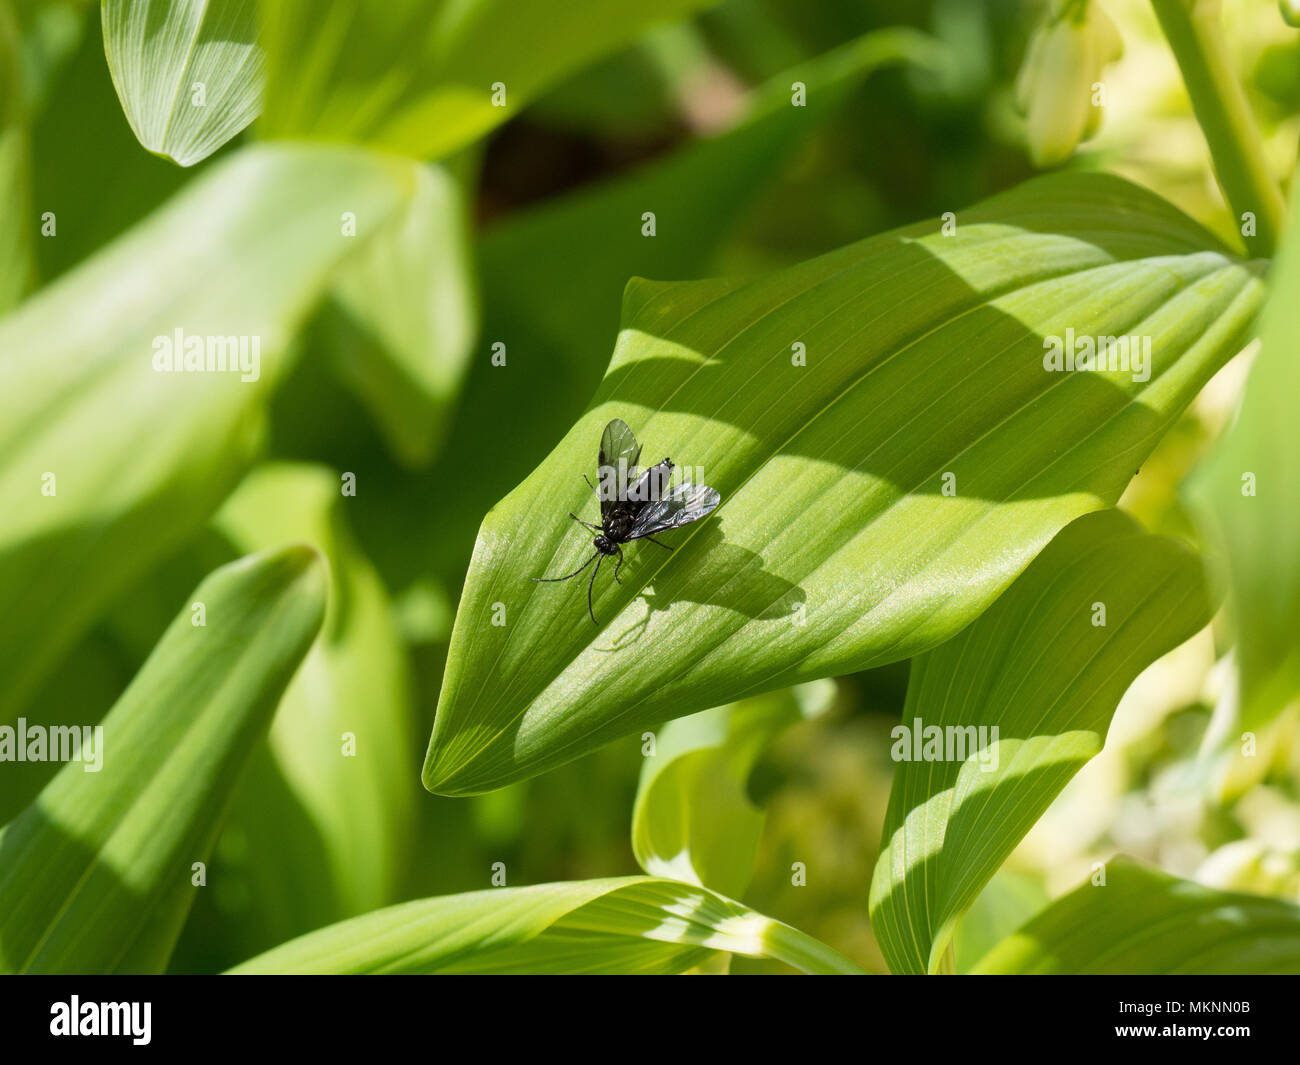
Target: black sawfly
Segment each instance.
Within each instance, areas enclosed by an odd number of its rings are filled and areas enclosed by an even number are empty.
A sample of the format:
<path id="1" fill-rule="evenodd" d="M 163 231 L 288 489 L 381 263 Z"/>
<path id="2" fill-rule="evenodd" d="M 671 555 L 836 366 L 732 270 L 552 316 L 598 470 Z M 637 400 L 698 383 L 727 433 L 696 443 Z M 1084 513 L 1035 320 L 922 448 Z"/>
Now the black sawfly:
<path id="1" fill-rule="evenodd" d="M 593 622 L 597 624 L 592 603 L 592 590 L 604 557 L 617 555 L 619 560 L 613 573 L 616 581 L 624 559 L 621 545 L 644 538 L 666 549 L 672 549 L 654 538 L 654 534 L 682 527 L 708 515 L 719 505 L 720 495 L 713 487 L 686 482 L 668 488 L 674 464 L 667 458 L 647 469 L 639 469 L 638 464 L 642 448 L 627 424 L 617 418 L 608 423 L 602 435 L 598 457 L 599 488 L 583 475 L 600 500 L 601 525 L 586 522 L 571 512 L 570 518 L 597 534 L 592 542 L 596 552 L 580 567 L 564 577 L 531 579 L 540 582 L 565 581 L 583 572 L 593 561 L 597 562 L 588 585 L 588 610 Z"/>

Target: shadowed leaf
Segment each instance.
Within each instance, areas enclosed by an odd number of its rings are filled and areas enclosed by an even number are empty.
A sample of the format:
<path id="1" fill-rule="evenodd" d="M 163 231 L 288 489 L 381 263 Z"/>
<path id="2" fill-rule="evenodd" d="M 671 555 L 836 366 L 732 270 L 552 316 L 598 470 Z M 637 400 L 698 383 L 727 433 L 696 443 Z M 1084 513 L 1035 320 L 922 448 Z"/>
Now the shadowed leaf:
<path id="1" fill-rule="evenodd" d="M 326 577 L 318 556 L 308 548 L 294 547 L 276 553 L 249 557 L 217 570 L 193 592 L 193 602 L 203 604 L 204 625 L 196 625 L 187 602 L 135 679 L 103 722 L 97 771 L 82 762 L 69 762 L 24 813 L 0 831 L 0 968 L 8 972 L 158 972 L 164 968 L 197 891 L 194 863 L 206 862 L 234 785 L 254 744 L 263 736 L 282 693 L 318 631 L 325 609 Z"/>

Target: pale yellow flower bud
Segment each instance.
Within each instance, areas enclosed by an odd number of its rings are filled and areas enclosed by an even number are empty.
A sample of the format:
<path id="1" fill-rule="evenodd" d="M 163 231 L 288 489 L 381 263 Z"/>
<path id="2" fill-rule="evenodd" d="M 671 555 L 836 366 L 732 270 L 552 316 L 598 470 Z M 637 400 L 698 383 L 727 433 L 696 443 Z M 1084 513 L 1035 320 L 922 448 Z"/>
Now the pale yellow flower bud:
<path id="1" fill-rule="evenodd" d="M 1031 160 L 1039 167 L 1054 166 L 1068 159 L 1080 142 L 1094 133 L 1100 124 L 1101 109 L 1093 104 L 1093 85 L 1099 81 L 1104 67 L 1121 56 L 1123 48 L 1117 29 L 1099 5 L 1091 0 L 1054 0 L 1043 23 L 1033 33 L 1016 84 L 1016 105 L 1027 118 L 1027 143 Z"/>

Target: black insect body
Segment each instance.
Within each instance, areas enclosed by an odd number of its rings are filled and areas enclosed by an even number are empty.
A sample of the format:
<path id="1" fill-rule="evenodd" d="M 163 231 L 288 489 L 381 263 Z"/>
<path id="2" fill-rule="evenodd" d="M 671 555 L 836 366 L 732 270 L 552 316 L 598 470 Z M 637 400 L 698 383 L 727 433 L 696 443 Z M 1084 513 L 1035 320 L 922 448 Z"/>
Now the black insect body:
<path id="1" fill-rule="evenodd" d="M 598 459 L 599 487 L 586 480 L 600 500 L 601 525 L 591 524 L 570 513 L 571 518 L 597 534 L 593 540 L 595 552 L 580 568 L 559 578 L 532 578 L 540 582 L 565 581 L 583 572 L 593 561 L 597 562 L 588 585 L 588 607 L 592 622 L 597 623 L 591 601 L 594 582 L 604 558 L 617 555 L 619 560 L 613 573 L 616 581 L 624 559 L 621 545 L 644 538 L 666 549 L 672 549 L 654 538 L 654 534 L 681 527 L 708 515 L 720 502 L 720 494 L 711 487 L 685 482 L 668 488 L 674 464 L 667 458 L 653 467 L 639 469 L 637 465 L 642 450 L 630 428 L 620 419 L 614 419 L 606 427 L 602 435 Z"/>

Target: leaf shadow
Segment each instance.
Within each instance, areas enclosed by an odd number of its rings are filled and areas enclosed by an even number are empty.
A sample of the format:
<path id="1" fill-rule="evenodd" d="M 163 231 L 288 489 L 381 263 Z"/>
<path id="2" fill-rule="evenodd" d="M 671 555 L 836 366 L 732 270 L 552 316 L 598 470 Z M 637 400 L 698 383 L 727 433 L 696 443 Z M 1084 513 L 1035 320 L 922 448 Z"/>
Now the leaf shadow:
<path id="1" fill-rule="evenodd" d="M 101 860 L 92 845 L 52 819 L 39 803 L 34 803 L 8 824 L 0 838 L 0 899 L 4 902 L 0 926 L 0 959 L 6 972 L 45 974 L 103 972 L 101 965 L 89 952 L 78 954 L 77 945 L 111 935 L 120 936 L 121 947 L 114 972 L 147 972 L 155 970 L 134 960 L 140 956 L 133 952 L 151 917 L 144 897 L 107 861 Z M 124 913 L 139 914 L 138 923 L 131 929 L 103 919 L 103 909 L 115 908 L 117 919 Z M 56 871 L 60 891 L 54 889 L 52 873 Z M 33 880 L 38 878 L 40 890 L 32 892 Z"/>
<path id="2" fill-rule="evenodd" d="M 1024 766 L 1008 765 L 1004 771 L 992 770 L 986 787 L 957 795 L 962 763 L 944 760 L 925 763 L 935 771 L 923 796 L 913 798 L 904 823 L 895 827 L 881 845 L 874 876 L 885 878 L 873 896 L 870 909 L 872 926 L 878 939 L 888 939 L 891 950 L 886 952 L 895 973 L 924 974 L 930 970 L 936 941 L 946 948 L 958 922 L 1017 844 L 1019 838 L 990 836 L 989 793 L 998 788 L 1005 803 L 1007 794 L 1046 797 L 1041 803 L 1043 810 L 1088 760 L 1087 756 L 1049 762 L 1032 762 Z M 913 833 L 930 830 L 941 821 L 944 827 L 941 841 L 928 840 Z M 982 745 L 966 762 L 975 766 L 988 755 Z M 1005 811 L 998 810 L 993 825 L 1005 822 Z M 1032 738 L 1026 729 L 1013 729 L 1017 737 Z M 954 854 L 954 840 L 963 852 Z M 891 806 L 896 802 L 891 786 Z"/>
<path id="3" fill-rule="evenodd" d="M 691 551 L 704 556 L 693 569 L 695 579 L 684 583 L 670 595 L 657 593 L 653 582 L 644 585 L 633 601 L 633 610 L 639 603 L 644 609 L 605 651 L 615 651 L 640 641 L 656 612 L 666 611 L 679 602 L 717 606 L 736 611 L 752 620 L 771 620 L 795 617 L 807 599 L 803 588 L 766 568 L 766 560 L 756 552 L 728 543 L 720 521 L 711 521 L 689 544 Z"/>
<path id="4" fill-rule="evenodd" d="M 1230 261 L 1182 215 L 1117 179 L 1043 184 L 1029 201 L 972 207 L 951 243 L 928 221 L 746 283 L 633 281 L 625 291 L 623 324 L 611 363 L 582 416 L 534 471 L 484 518 L 457 620 L 458 633 L 482 626 L 489 636 L 472 644 L 476 663 L 521 663 L 509 675 L 487 672 L 443 688 L 425 775 L 430 790 L 483 790 L 564 762 L 620 734 L 724 702 L 734 691 L 741 644 L 754 651 L 746 693 L 777 688 L 842 634 L 853 631 L 833 664 L 852 671 L 908 658 L 948 639 L 991 605 L 1067 521 L 1118 498 L 1137 467 L 1232 345 L 1226 330 L 1244 329 L 1243 276 L 1223 274 Z M 602 628 L 627 609 L 628 629 L 614 639 L 624 657 L 594 669 L 591 625 L 570 631 L 569 602 L 514 599 L 524 623 L 493 631 L 478 617 L 518 595 L 519 574 L 580 564 L 554 512 L 590 505 L 578 474 L 591 468 L 603 421 L 616 415 L 629 422 L 649 454 L 668 454 L 721 494 L 721 506 L 665 560 L 639 555 L 619 586 L 598 587 L 592 601 Z M 1143 366 L 1061 372 L 1044 357 L 1071 329 L 1080 336 L 1151 339 Z M 738 633 L 789 595 L 769 575 L 812 597 L 807 628 Z M 720 599 L 736 616 L 714 611 L 702 621 L 709 645 L 672 623 L 671 605 Z M 462 723 L 493 721 L 489 752 L 442 754 Z M 1213 343 L 1203 343 L 1186 322 L 1212 312 L 1228 315 Z M 818 572 L 852 545 L 853 571 Z M 758 575 L 769 596 L 740 588 L 739 574 Z M 726 554 L 710 552 L 734 518 Z"/>

